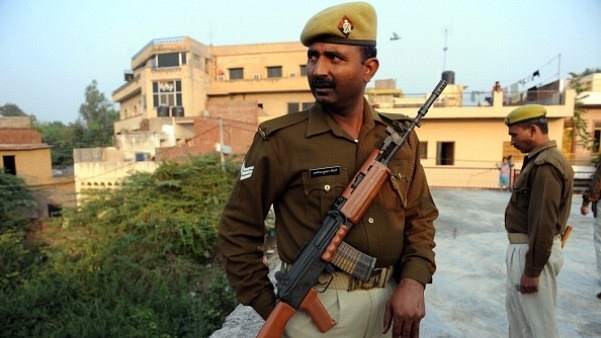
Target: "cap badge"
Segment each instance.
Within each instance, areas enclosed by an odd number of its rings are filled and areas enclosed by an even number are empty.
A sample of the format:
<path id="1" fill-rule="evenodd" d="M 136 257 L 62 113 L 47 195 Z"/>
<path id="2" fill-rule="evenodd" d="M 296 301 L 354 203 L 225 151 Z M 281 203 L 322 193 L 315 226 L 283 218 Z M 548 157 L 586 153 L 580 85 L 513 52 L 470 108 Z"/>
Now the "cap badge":
<path id="1" fill-rule="evenodd" d="M 342 34 L 346 37 L 348 37 L 354 28 L 354 25 L 352 21 L 345 15 L 340 21 L 338 25 L 338 28 Z"/>

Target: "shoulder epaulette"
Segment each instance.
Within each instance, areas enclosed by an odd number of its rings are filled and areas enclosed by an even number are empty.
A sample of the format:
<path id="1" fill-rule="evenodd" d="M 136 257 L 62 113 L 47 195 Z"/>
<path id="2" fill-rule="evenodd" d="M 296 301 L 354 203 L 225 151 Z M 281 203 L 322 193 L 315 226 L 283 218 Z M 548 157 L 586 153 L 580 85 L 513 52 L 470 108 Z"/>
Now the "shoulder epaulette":
<path id="1" fill-rule="evenodd" d="M 410 121 L 412 121 L 412 118 L 406 115 L 402 114 L 398 114 L 384 113 L 378 112 L 378 114 L 382 119 L 383 121 L 389 125 L 393 126 L 397 131 L 402 129 L 401 126 L 407 126 Z M 419 123 L 417 126 L 419 127 Z"/>
<path id="2" fill-rule="evenodd" d="M 260 124 L 258 128 L 258 132 L 265 138 L 269 135 L 277 131 L 296 124 L 305 120 L 309 117 L 307 111 L 302 111 L 281 116 L 264 122 Z"/>
<path id="3" fill-rule="evenodd" d="M 408 116 L 403 114 L 399 114 L 387 113 L 378 112 L 378 115 L 384 119 L 390 122 L 395 121 L 399 121 L 412 120 L 412 118 Z"/>

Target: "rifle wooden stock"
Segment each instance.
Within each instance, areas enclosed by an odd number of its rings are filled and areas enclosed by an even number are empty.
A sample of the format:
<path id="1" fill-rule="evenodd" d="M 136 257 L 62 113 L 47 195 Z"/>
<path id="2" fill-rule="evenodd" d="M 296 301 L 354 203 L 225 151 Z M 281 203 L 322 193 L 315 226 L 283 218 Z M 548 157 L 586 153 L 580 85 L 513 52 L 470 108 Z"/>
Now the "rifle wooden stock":
<path id="1" fill-rule="evenodd" d="M 284 302 L 278 302 L 275 308 L 266 321 L 262 328 L 258 333 L 257 338 L 281 338 L 284 332 L 285 326 L 296 310 Z M 307 312 L 310 316 L 315 324 L 321 332 L 325 332 L 331 328 L 336 324 L 318 298 L 316 289 L 310 289 L 310 290 L 299 307 Z"/>
<path id="2" fill-rule="evenodd" d="M 568 225 L 567 226 L 562 235 L 561 236 L 561 247 L 564 248 L 570 235 L 571 235 L 573 229 L 572 226 Z"/>
<path id="3" fill-rule="evenodd" d="M 381 147 L 373 151 L 352 179 L 323 220 L 315 236 L 301 249 L 290 270 L 276 272 L 278 301 L 274 310 L 267 319 L 257 337 L 262 338 L 280 338 L 288 321 L 298 309 L 305 310 L 322 333 L 336 325 L 317 296 L 317 292 L 314 288 L 321 274 L 333 270 L 332 260 L 347 233 L 363 216 L 375 198 L 392 171 L 386 166 L 392 159 L 397 151 L 405 142 L 413 130 L 446 86 L 446 81 L 441 80 L 408 126 L 393 123 L 397 128 L 387 127 L 386 131 L 389 135 L 385 138 Z M 372 275 L 376 258 L 363 254 L 373 260 L 362 265 L 363 272 L 358 274 L 367 280 Z M 347 256 L 357 254 L 345 249 Z M 350 261 L 341 258 L 345 264 Z"/>

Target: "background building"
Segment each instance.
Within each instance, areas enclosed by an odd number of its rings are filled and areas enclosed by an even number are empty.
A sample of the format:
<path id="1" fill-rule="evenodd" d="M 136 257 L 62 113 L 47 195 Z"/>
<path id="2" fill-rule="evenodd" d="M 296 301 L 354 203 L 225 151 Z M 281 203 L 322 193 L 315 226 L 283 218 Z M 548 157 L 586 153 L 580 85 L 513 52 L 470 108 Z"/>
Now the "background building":
<path id="1" fill-rule="evenodd" d="M 7 173 L 14 175 L 23 179 L 28 189 L 34 194 L 37 204 L 29 216 L 33 218 L 44 218 L 55 213 L 60 213 L 62 206 L 74 205 L 74 197 L 73 176 L 61 177 L 54 177 L 51 162 L 51 147 L 42 141 L 42 134 L 31 127 L 31 118 L 26 116 L 10 117 L 0 116 L 0 168 Z"/>
<path id="2" fill-rule="evenodd" d="M 207 46 L 189 37 L 154 39 L 132 57 L 131 69 L 124 73 L 124 84 L 112 93 L 113 100 L 119 104 L 120 118 L 115 124 L 115 146 L 107 149 L 77 149 L 75 159 L 76 187 L 102 186 L 102 182 L 92 182 L 111 173 L 109 181 L 114 185 L 141 162 L 165 159 L 177 159 L 187 155 L 218 151 L 223 156 L 230 154 L 244 154 L 250 145 L 258 124 L 265 120 L 306 109 L 314 103 L 306 78 L 306 48 L 298 42 L 220 46 Z M 455 72 L 446 70 L 441 75 L 449 84 L 424 118 L 418 131 L 422 160 L 431 185 L 438 187 L 462 187 L 495 188 L 498 183 L 498 171 L 496 167 L 504 156 L 512 155 L 518 169 L 524 156 L 510 146 L 504 118 L 515 107 L 528 103 L 539 103 L 547 106 L 551 138 L 578 164 L 589 165 L 592 154 L 590 150 L 580 149 L 578 157 L 571 153 L 572 139 L 564 146 L 566 123 L 573 117 L 576 92 L 568 87 L 565 80 L 521 88 L 517 85 L 503 91 L 465 91 L 466 87 L 455 83 Z M 394 80 L 376 80 L 366 91 L 366 99 L 381 112 L 413 116 L 431 93 L 406 93 L 397 88 Z M 599 91 L 595 84 L 598 79 L 593 77 L 590 82 L 590 91 Z M 601 139 L 601 119 L 600 115 L 597 137 Z M 145 170 L 152 170 L 153 165 L 145 164 Z"/>

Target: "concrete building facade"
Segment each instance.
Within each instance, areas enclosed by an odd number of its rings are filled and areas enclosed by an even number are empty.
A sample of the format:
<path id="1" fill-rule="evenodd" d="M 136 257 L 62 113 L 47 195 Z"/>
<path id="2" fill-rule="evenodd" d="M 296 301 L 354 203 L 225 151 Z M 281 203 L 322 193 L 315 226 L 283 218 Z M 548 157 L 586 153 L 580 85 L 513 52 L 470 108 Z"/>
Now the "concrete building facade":
<path id="1" fill-rule="evenodd" d="M 222 155 L 231 153 L 242 154 L 248 149 L 258 124 L 265 120 L 302 110 L 314 103 L 306 78 L 306 48 L 299 42 L 221 46 L 207 46 L 189 37 L 152 40 L 132 57 L 132 69 L 124 74 L 125 83 L 111 94 L 113 99 L 119 105 L 120 119 L 115 124 L 115 148 L 102 150 L 107 154 L 97 157 L 105 160 L 109 158 L 124 163 L 181 157 L 185 155 L 219 151 Z M 509 137 L 502 119 L 519 104 L 540 103 L 547 107 L 550 126 L 550 136 L 563 148 L 565 123 L 573 116 L 576 93 L 561 82 L 510 92 L 465 92 L 466 86 L 454 83 L 454 72 L 446 71 L 440 75 L 450 83 L 422 121 L 422 126 L 417 131 L 421 141 L 422 160 L 431 184 L 435 186 L 493 188 L 497 186 L 498 174 L 496 166 L 504 156 L 512 155 L 518 169 L 523 156 L 509 145 Z M 430 93 L 405 93 L 391 80 L 377 80 L 367 89 L 366 96 L 369 102 L 381 112 L 414 116 Z M 75 160 L 76 179 L 99 177 L 109 169 L 96 165 L 84 167 Z M 78 182 L 77 186 L 94 186 L 94 182 Z M 591 158 L 590 153 L 580 159 Z"/>

